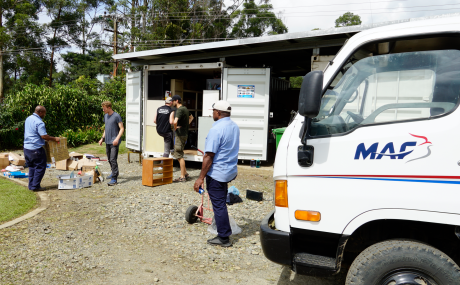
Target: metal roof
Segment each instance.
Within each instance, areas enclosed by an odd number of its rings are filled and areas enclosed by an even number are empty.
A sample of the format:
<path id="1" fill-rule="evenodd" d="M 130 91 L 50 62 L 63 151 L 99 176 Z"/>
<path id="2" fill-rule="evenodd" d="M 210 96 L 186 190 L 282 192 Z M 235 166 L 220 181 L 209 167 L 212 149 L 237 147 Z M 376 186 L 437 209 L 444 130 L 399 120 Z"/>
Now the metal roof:
<path id="1" fill-rule="evenodd" d="M 291 33 L 269 36 L 258 37 L 207 43 L 141 51 L 114 55 L 113 59 L 129 61 L 135 66 L 153 64 L 163 64 L 185 62 L 207 61 L 212 60 L 217 61 L 221 58 L 226 58 L 255 55 L 266 55 L 272 53 L 306 50 L 315 48 L 334 47 L 341 47 L 348 38 L 359 32 L 373 28 L 401 23 L 437 18 L 460 16 L 460 13 L 456 13 L 429 17 L 406 19 L 395 21 L 376 23 L 365 25 L 336 28 L 304 32 Z"/>

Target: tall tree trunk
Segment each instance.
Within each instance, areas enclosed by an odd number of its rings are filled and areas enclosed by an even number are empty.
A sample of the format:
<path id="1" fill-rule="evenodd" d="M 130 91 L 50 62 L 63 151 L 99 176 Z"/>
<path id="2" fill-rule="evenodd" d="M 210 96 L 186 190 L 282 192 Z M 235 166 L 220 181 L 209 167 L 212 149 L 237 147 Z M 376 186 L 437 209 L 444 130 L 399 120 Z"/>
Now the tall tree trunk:
<path id="1" fill-rule="evenodd" d="M 55 48 L 55 41 L 57 29 L 59 27 L 55 27 L 54 31 L 53 40 L 52 44 L 53 43 L 51 56 L 50 61 L 50 78 L 49 87 L 53 86 L 52 85 L 52 80 L 53 64 Z M 59 9 L 57 20 L 58 23 L 60 19 L 61 9 L 62 11 L 62 6 L 60 6 Z"/>
<path id="2" fill-rule="evenodd" d="M 82 24 L 83 28 L 82 33 L 83 41 L 82 46 L 83 44 L 82 49 L 82 54 L 85 55 L 86 44 L 85 35 L 85 22 L 84 24 L 85 19 L 83 19 L 83 26 Z"/>

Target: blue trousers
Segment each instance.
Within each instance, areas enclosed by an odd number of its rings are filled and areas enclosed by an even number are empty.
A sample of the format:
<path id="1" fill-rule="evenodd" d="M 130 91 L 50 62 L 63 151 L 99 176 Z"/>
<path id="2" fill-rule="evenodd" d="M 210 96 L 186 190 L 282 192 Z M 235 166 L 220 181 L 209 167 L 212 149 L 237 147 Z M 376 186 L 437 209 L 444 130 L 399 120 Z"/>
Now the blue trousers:
<path id="1" fill-rule="evenodd" d="M 206 183 L 207 189 L 213 208 L 214 213 L 214 217 L 216 222 L 218 237 L 225 238 L 229 237 L 232 233 L 227 209 L 226 201 L 228 190 L 228 183 L 215 180 L 209 176 L 206 176 Z"/>
<path id="2" fill-rule="evenodd" d="M 27 164 L 29 168 L 29 182 L 28 186 L 29 190 L 36 190 L 40 188 L 40 184 L 46 170 L 46 165 L 47 163 L 46 158 L 46 154 L 44 148 L 40 148 L 35 150 L 24 149 L 24 154 Z"/>

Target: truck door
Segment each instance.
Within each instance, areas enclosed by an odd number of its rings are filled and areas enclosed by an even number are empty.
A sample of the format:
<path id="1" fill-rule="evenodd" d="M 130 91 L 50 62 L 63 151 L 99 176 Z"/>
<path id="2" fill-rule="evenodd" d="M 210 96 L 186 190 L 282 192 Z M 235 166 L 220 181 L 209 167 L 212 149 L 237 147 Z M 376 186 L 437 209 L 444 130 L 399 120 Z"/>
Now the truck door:
<path id="1" fill-rule="evenodd" d="M 240 127 L 240 142 L 239 159 L 254 159 L 267 160 L 268 126 L 269 114 L 270 68 L 224 68 L 223 81 L 223 99 L 229 102 L 232 107 L 231 119 Z"/>
<path id="2" fill-rule="evenodd" d="M 140 151 L 142 150 L 141 140 L 142 116 L 142 90 L 141 86 L 142 82 L 142 71 L 132 72 L 127 73 L 126 84 L 126 128 L 126 147 L 133 150 Z"/>
<path id="3" fill-rule="evenodd" d="M 431 203 L 440 197 L 452 197 L 458 182 L 458 142 L 456 132 L 460 127 L 459 112 L 453 112 L 459 102 L 460 86 L 457 79 L 460 72 L 460 50 L 435 50 L 371 56 L 349 64 L 343 75 L 339 73 L 325 92 L 319 114 L 311 122 L 307 144 L 315 150 L 313 164 L 309 167 L 298 166 L 297 155 L 300 140 L 290 142 L 287 166 L 289 187 L 297 190 L 289 191 L 289 211 L 291 227 L 301 228 L 340 234 L 349 222 L 366 211 L 380 209 L 414 209 L 454 213 L 458 208 L 457 201 L 447 200 L 443 203 Z M 321 222 L 309 222 L 294 218 L 296 210 L 313 210 L 321 213 Z M 300 123 L 291 138 L 299 139 Z"/>

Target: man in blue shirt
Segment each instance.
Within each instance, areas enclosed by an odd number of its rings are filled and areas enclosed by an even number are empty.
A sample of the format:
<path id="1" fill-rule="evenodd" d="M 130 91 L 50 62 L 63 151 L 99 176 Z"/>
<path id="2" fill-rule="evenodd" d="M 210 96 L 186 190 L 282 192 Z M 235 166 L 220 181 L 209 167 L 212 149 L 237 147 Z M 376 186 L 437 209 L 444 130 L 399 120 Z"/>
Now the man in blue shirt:
<path id="1" fill-rule="evenodd" d="M 230 225 L 226 203 L 228 188 L 228 183 L 236 178 L 239 147 L 239 141 L 240 131 L 237 125 L 230 119 L 231 107 L 229 103 L 225 101 L 219 101 L 213 105 L 213 118 L 215 122 L 209 132 L 206 138 L 202 169 L 199 177 L 194 184 L 194 190 L 198 193 L 200 186 L 203 187 L 204 178 L 206 177 L 207 190 L 209 194 L 213 208 L 218 233 L 217 237 L 207 240 L 208 244 L 228 247 L 232 245 L 229 238 L 232 233 Z"/>
<path id="2" fill-rule="evenodd" d="M 37 106 L 34 113 L 26 119 L 25 123 L 24 142 L 24 154 L 29 170 L 29 180 L 28 189 L 34 191 L 41 191 L 45 189 L 40 186 L 40 184 L 46 170 L 46 155 L 44 147 L 45 140 L 59 142 L 61 138 L 48 136 L 43 119 L 46 114 L 46 108 L 42 106 Z"/>

